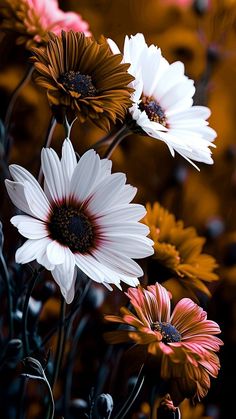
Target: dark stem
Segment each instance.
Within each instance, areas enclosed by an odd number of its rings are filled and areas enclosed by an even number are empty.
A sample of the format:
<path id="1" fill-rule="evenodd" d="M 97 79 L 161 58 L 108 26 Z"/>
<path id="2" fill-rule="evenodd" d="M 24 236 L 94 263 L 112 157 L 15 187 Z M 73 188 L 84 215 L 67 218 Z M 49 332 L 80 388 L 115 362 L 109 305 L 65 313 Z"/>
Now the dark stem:
<path id="1" fill-rule="evenodd" d="M 22 339 L 23 343 L 24 355 L 25 357 L 28 356 L 30 350 L 28 338 L 27 323 L 28 314 L 29 302 L 32 292 L 37 281 L 39 275 L 41 271 L 41 269 L 37 270 L 35 270 L 29 284 L 26 295 L 23 308 L 22 325 Z"/>
<path id="2" fill-rule="evenodd" d="M 1 252 L 0 261 L 2 269 L 2 275 L 5 285 L 7 293 L 7 298 L 8 302 L 7 307 L 8 318 L 9 326 L 9 340 L 11 340 L 13 336 L 14 332 L 13 325 L 13 307 L 11 289 L 10 279 L 9 276 L 8 271 L 4 257 L 3 256 Z"/>
<path id="3" fill-rule="evenodd" d="M 63 325 L 65 327 L 67 327 L 69 323 L 73 321 L 73 317 L 77 314 L 77 310 L 80 308 L 87 293 L 89 289 L 90 283 L 91 285 L 91 280 L 89 280 L 86 285 L 82 294 L 79 300 L 78 304 L 75 305 L 71 310 L 67 317 L 64 318 Z M 60 325 L 60 321 L 45 337 L 39 347 L 38 347 L 34 349 L 38 349 L 45 346 L 45 345 L 51 338 L 58 329 Z"/>
<path id="4" fill-rule="evenodd" d="M 66 306 L 66 302 L 63 296 L 61 296 L 60 320 L 57 345 L 54 363 L 54 365 L 52 377 L 50 381 L 51 386 L 52 390 L 57 379 L 62 359 L 63 355 L 63 348 L 64 334 L 64 330 L 63 325 L 65 320 Z M 52 416 L 51 409 L 51 405 L 48 405 L 48 410 L 46 415 L 46 419 L 48 419 Z"/>
<path id="5" fill-rule="evenodd" d="M 116 135 L 118 131 L 114 130 L 113 130 L 107 134 L 95 143 L 91 145 L 88 149 L 88 150 L 91 149 L 91 148 L 96 150 L 97 149 L 103 145 L 110 143 L 113 140 Z"/>
<path id="6" fill-rule="evenodd" d="M 57 345 L 55 359 L 53 372 L 51 382 L 52 389 L 57 379 L 59 371 L 63 353 L 62 351 L 63 347 L 64 329 L 63 324 L 64 324 L 66 309 L 66 302 L 63 296 L 61 296 L 61 302 L 60 317 L 60 321 L 59 328 Z"/>
<path id="7" fill-rule="evenodd" d="M 52 116 L 47 132 L 45 141 L 44 146 L 46 148 L 48 148 L 50 146 L 54 132 L 55 128 L 56 128 L 57 122 L 54 116 Z M 42 166 L 40 166 L 40 168 L 38 177 L 38 181 L 41 185 L 43 175 L 42 168 Z"/>
<path id="8" fill-rule="evenodd" d="M 84 330 L 87 324 L 89 317 L 88 315 L 85 315 L 81 320 L 79 324 L 76 332 L 72 342 L 71 351 L 69 352 L 66 371 L 65 384 L 64 389 L 65 387 L 64 400 L 64 407 L 63 411 L 65 419 L 69 419 L 69 407 L 71 391 L 73 375 L 73 372 L 74 360 L 76 356 L 77 352 L 78 340 L 79 342 L 80 337 Z"/>
<path id="9" fill-rule="evenodd" d="M 144 382 L 145 378 L 145 376 L 143 372 L 144 368 L 144 364 L 143 364 L 140 369 L 138 377 L 133 389 L 131 392 L 131 393 L 127 400 L 119 412 L 115 417 L 115 419 L 121 419 L 126 418 L 127 413 L 128 413 L 139 394 Z"/>
<path id="10" fill-rule="evenodd" d="M 110 157 L 115 149 L 121 142 L 124 138 L 132 133 L 128 127 L 126 126 L 128 125 L 123 125 L 123 127 L 114 135 L 113 140 L 109 146 L 104 154 L 103 158 L 110 158 Z"/>
<path id="11" fill-rule="evenodd" d="M 30 66 L 25 75 L 13 92 L 10 99 L 6 113 L 5 118 L 5 126 L 6 134 L 8 133 L 10 121 L 13 109 L 15 105 L 15 103 L 21 91 L 26 85 L 29 81 L 33 72 L 34 68 L 33 66 Z"/>

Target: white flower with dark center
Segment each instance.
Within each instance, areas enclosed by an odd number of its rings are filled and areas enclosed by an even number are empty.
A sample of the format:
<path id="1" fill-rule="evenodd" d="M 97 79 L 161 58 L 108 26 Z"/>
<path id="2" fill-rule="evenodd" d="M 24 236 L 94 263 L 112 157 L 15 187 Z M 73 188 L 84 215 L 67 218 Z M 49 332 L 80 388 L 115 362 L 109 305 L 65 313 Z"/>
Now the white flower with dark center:
<path id="1" fill-rule="evenodd" d="M 27 240 L 16 252 L 16 263 L 26 263 L 35 260 L 51 272 L 68 304 L 73 301 L 77 268 L 96 282 L 102 283 L 112 290 L 109 283 L 120 287 L 120 280 L 132 286 L 136 286 L 139 282 L 137 278 L 143 275 L 141 267 L 131 258 L 143 258 L 153 254 L 153 241 L 146 237 L 149 233 L 149 228 L 138 221 L 145 215 L 146 211 L 142 205 L 130 204 L 136 193 L 136 188 L 126 184 L 126 176 L 122 173 L 111 174 L 112 161 L 100 158 L 93 149 L 88 151 L 77 162 L 75 153 L 70 140 L 66 139 L 63 144 L 61 161 L 53 149 L 49 148 L 42 149 L 42 168 L 44 175 L 44 190 L 28 171 L 17 165 L 11 165 L 10 170 L 13 180 L 6 180 L 6 186 L 12 202 L 27 215 L 15 215 L 10 221 Z"/>
<path id="2" fill-rule="evenodd" d="M 130 86 L 136 91 L 132 94 L 133 106 L 128 110 L 136 124 L 136 128 L 142 133 L 165 142 L 173 157 L 176 151 L 196 167 L 191 160 L 212 164 L 211 151 L 208 147 L 216 147 L 212 142 L 216 136 L 216 132 L 208 126 L 207 120 L 210 116 L 210 112 L 209 108 L 202 106 L 193 106 L 193 96 L 195 92 L 194 82 L 184 75 L 184 64 L 181 62 L 175 62 L 171 64 L 162 56 L 160 48 L 153 45 L 148 47 L 142 34 L 139 33 L 130 37 L 126 36 L 124 46 L 124 57 L 123 61 L 130 64 L 129 73 L 135 77 L 135 81 L 132 82 Z M 113 53 L 119 52 L 117 45 L 110 39 L 107 40 Z"/>

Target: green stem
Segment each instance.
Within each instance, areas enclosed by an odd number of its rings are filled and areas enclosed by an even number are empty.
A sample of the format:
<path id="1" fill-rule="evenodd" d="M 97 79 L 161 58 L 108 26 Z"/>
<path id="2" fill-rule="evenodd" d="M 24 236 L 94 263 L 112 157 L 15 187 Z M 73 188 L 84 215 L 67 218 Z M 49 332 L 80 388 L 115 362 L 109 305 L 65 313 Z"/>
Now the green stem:
<path id="1" fill-rule="evenodd" d="M 7 294 L 8 306 L 7 304 L 8 309 L 7 311 L 8 315 L 9 329 L 9 340 L 11 340 L 13 336 L 14 332 L 13 325 L 13 307 L 11 289 L 10 279 L 9 276 L 8 271 L 5 260 L 1 252 L 0 261 L 1 265 L 3 274 L 3 279 L 5 283 Z"/>
<path id="2" fill-rule="evenodd" d="M 30 66 L 25 75 L 13 92 L 10 100 L 8 106 L 6 113 L 5 120 L 5 129 L 8 133 L 10 121 L 12 113 L 13 110 L 17 99 L 22 89 L 24 88 L 31 78 L 32 73 L 34 69 L 34 67 L 32 66 Z"/>
<path id="3" fill-rule="evenodd" d="M 121 142 L 124 138 L 132 133 L 128 127 L 126 126 L 128 125 L 125 125 L 114 135 L 113 140 L 109 146 L 104 154 L 103 158 L 110 158 L 112 154 L 115 149 Z"/>
<path id="4" fill-rule="evenodd" d="M 145 379 L 145 375 L 143 373 L 144 367 L 144 363 L 141 367 L 137 380 L 131 393 L 127 400 L 121 409 L 115 417 L 115 419 L 123 419 L 127 417 L 128 416 L 126 416 L 133 404 L 138 396 L 143 385 Z"/>
<path id="5" fill-rule="evenodd" d="M 29 302 L 31 295 L 38 278 L 41 269 L 39 270 L 35 270 L 29 284 L 26 295 L 23 308 L 22 327 L 22 338 L 23 342 L 24 356 L 28 356 L 30 350 L 28 338 L 27 323 L 28 314 Z"/>

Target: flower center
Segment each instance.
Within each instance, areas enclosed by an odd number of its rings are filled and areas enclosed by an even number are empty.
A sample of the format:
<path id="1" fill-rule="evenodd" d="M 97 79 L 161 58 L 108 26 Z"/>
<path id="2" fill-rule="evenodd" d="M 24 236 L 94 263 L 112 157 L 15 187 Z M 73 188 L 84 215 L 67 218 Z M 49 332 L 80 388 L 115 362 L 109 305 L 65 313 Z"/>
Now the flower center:
<path id="1" fill-rule="evenodd" d="M 80 94 L 81 98 L 89 97 L 93 97 L 97 95 L 97 91 L 94 85 L 93 85 L 91 76 L 82 74 L 78 71 L 79 72 L 71 71 L 66 72 L 61 75 L 58 80 L 59 84 L 60 82 L 66 90 L 74 92 Z"/>
<path id="2" fill-rule="evenodd" d="M 65 246 L 68 246 L 72 252 L 86 253 L 93 244 L 94 240 L 94 230 L 92 225 L 88 217 L 82 212 L 78 209 L 72 207 L 63 206 L 59 207 L 55 207 L 52 214 L 49 222 L 48 227 L 52 238 Z"/>
<path id="3" fill-rule="evenodd" d="M 181 341 L 181 335 L 175 327 L 169 323 L 165 322 L 155 322 L 151 324 L 151 328 L 153 331 L 157 331 L 161 333 L 162 335 L 162 340 L 165 344 L 173 342 L 177 342 Z"/>
<path id="4" fill-rule="evenodd" d="M 150 97 L 142 96 L 142 101 L 139 105 L 139 107 L 141 111 L 145 111 L 148 117 L 151 121 L 159 123 L 166 127 L 167 123 L 164 111 L 154 98 Z"/>

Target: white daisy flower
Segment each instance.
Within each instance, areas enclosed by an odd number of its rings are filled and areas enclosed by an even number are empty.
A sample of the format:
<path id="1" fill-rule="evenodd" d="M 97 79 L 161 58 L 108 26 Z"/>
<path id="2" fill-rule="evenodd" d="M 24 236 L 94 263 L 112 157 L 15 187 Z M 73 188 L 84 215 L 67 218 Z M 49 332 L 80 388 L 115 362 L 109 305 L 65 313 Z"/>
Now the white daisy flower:
<path id="1" fill-rule="evenodd" d="M 44 190 L 28 171 L 17 165 L 11 165 L 10 170 L 13 180 L 5 180 L 6 187 L 13 204 L 26 214 L 14 216 L 11 221 L 21 234 L 28 239 L 16 252 L 16 262 L 24 264 L 34 260 L 52 272 L 53 277 L 59 286 L 65 299 L 69 303 L 73 300 L 77 270 L 79 269 L 96 282 L 102 283 L 111 289 L 110 283 L 120 287 L 120 280 L 135 287 L 139 282 L 137 278 L 143 275 L 142 268 L 131 258 L 143 258 L 153 254 L 153 242 L 147 237 L 149 230 L 144 224 L 137 222 L 145 215 L 146 211 L 142 205 L 130 204 L 138 189 L 126 184 L 126 175 L 122 173 L 111 174 L 112 161 L 100 158 L 93 149 L 88 151 L 77 162 L 75 153 L 70 140 L 66 139 L 63 144 L 61 161 L 53 148 L 43 148 L 41 157 L 44 176 Z"/>
<path id="2" fill-rule="evenodd" d="M 162 56 L 160 48 L 153 45 L 148 47 L 142 34 L 139 33 L 130 37 L 126 36 L 124 46 L 124 57 L 123 61 L 130 64 L 129 73 L 135 77 L 135 81 L 130 84 L 134 88 L 134 92 L 132 96 L 133 104 L 129 111 L 136 124 L 136 128 L 140 128 L 140 132 L 159 140 L 165 141 L 173 157 L 176 151 L 196 167 L 191 160 L 212 164 L 211 151 L 208 147 L 216 147 L 212 142 L 216 136 L 216 132 L 208 126 L 207 120 L 211 113 L 208 107 L 200 106 L 193 106 L 193 96 L 195 92 L 194 82 L 184 75 L 184 64 L 181 62 L 175 62 L 171 64 Z M 119 53 L 117 45 L 110 39 L 107 40 L 113 53 Z"/>

